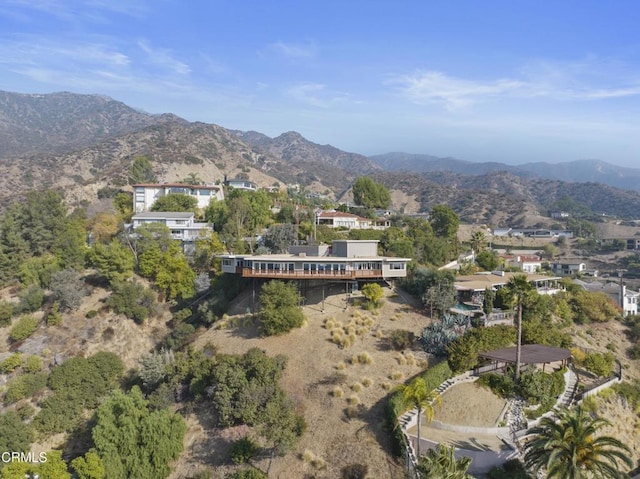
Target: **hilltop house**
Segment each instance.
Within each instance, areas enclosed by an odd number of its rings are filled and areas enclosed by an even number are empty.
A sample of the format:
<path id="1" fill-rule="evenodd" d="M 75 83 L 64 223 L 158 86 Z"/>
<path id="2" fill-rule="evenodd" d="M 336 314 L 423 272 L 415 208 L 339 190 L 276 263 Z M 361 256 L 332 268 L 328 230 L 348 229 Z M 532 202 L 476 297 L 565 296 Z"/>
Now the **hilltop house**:
<path id="1" fill-rule="evenodd" d="M 184 242 L 194 242 L 196 239 L 205 237 L 213 231 L 213 223 L 195 222 L 195 214 L 192 212 L 143 212 L 135 214 L 132 218 L 132 223 L 127 225 L 133 232 L 141 226 L 147 224 L 158 223 L 164 225 L 171 231 L 171 235 L 173 239 L 180 240 Z"/>
<path id="2" fill-rule="evenodd" d="M 510 267 L 515 267 L 526 273 L 534 273 L 541 270 L 542 266 L 542 260 L 539 256 L 535 255 L 511 255 L 505 254 L 500 256 L 504 259 L 506 265 Z"/>
<path id="3" fill-rule="evenodd" d="M 224 200 L 224 190 L 218 185 L 192 185 L 181 183 L 166 183 L 162 184 L 137 184 L 133 185 L 134 190 L 133 203 L 134 212 L 138 213 L 150 210 L 155 201 L 161 197 L 171 194 L 178 193 L 187 195 L 196 198 L 198 208 L 206 208 L 211 200 L 215 200 L 220 201 Z"/>
<path id="4" fill-rule="evenodd" d="M 325 225 L 332 228 L 361 229 L 387 229 L 390 225 L 390 221 L 385 217 L 374 219 L 366 218 L 350 213 L 333 210 L 322 211 L 316 212 L 316 225 Z"/>
<path id="5" fill-rule="evenodd" d="M 273 279 L 299 279 L 336 280 L 367 280 L 372 281 L 406 277 L 407 272 L 406 267 L 411 258 L 382 257 L 377 254 L 378 240 L 334 240 L 331 245 L 306 245 L 290 247 L 289 254 L 269 254 L 265 255 L 235 254 L 218 255 L 222 260 L 222 269 L 224 273 L 238 274 L 243 277 Z"/>
<path id="6" fill-rule="evenodd" d="M 230 179 L 228 180 L 225 176 L 224 184 L 228 187 L 235 189 L 250 191 L 258 191 L 258 186 L 254 183 L 248 180 L 242 179 Z"/>
<path id="7" fill-rule="evenodd" d="M 578 274 L 586 271 L 586 264 L 581 262 L 576 261 L 572 262 L 556 262 L 551 264 L 551 268 L 554 274 L 564 276 L 568 276 Z"/>

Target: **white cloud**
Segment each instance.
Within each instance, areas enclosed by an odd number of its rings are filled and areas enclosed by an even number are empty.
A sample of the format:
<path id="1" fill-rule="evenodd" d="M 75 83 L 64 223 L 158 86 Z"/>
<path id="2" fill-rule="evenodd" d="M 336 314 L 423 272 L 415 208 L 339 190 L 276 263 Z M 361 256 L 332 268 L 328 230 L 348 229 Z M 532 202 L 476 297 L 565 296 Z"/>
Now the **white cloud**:
<path id="1" fill-rule="evenodd" d="M 640 75 L 615 72 L 608 77 L 603 73 L 602 64 L 597 67 L 593 64 L 598 62 L 585 61 L 577 63 L 562 65 L 543 62 L 528 66 L 522 69 L 520 77 L 506 78 L 484 81 L 453 77 L 439 71 L 421 71 L 416 73 L 393 76 L 387 83 L 396 86 L 399 93 L 415 104 L 437 103 L 449 110 L 456 110 L 476 103 L 509 98 L 525 99 L 546 98 L 552 100 L 570 100 L 579 101 L 602 100 L 640 95 Z"/>
<path id="2" fill-rule="evenodd" d="M 348 98 L 348 94 L 328 90 L 325 84 L 318 83 L 300 83 L 286 90 L 285 94 L 297 101 L 306 105 L 321 108 L 327 108 L 341 102 L 345 102 Z"/>
<path id="3" fill-rule="evenodd" d="M 144 40 L 137 43 L 139 47 L 147 56 L 148 61 L 153 64 L 170 70 L 181 75 L 186 75 L 192 72 L 188 64 L 174 58 L 169 50 L 165 49 L 154 49 Z"/>
<path id="4" fill-rule="evenodd" d="M 267 50 L 285 58 L 299 59 L 300 58 L 311 58 L 315 56 L 317 51 L 316 45 L 312 43 L 302 44 L 287 43 L 279 41 L 271 44 L 267 46 Z"/>

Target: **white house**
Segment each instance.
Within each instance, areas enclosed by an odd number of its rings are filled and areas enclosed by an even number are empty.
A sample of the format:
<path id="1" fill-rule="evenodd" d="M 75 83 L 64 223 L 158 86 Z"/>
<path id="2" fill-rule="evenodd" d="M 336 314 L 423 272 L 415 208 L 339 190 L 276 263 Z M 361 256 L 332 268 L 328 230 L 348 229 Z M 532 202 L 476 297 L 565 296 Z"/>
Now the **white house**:
<path id="1" fill-rule="evenodd" d="M 518 268 L 526 273 L 534 273 L 538 271 L 542 268 L 542 260 L 539 256 L 535 255 L 502 255 L 505 262 L 508 266 Z"/>
<path id="2" fill-rule="evenodd" d="M 337 228 L 342 227 L 348 229 L 385 229 L 390 226 L 390 222 L 386 217 L 375 219 L 361 217 L 355 214 L 332 210 L 323 211 L 316 212 L 316 225 L 325 225 L 332 228 Z"/>
<path id="3" fill-rule="evenodd" d="M 248 180 L 240 179 L 236 179 L 226 180 L 225 178 L 225 185 L 232 188 L 244 190 L 249 191 L 258 191 L 258 186 L 254 183 Z"/>
<path id="4" fill-rule="evenodd" d="M 134 191 L 133 204 L 135 213 L 148 211 L 157 199 L 170 194 L 177 193 L 185 194 L 196 198 L 198 208 L 204 208 L 208 206 L 211 200 L 221 201 L 224 200 L 224 190 L 218 185 L 192 185 L 180 183 L 166 183 L 162 184 L 139 184 L 133 185 Z"/>
<path id="5" fill-rule="evenodd" d="M 586 264 L 581 262 L 557 262 L 551 264 L 551 268 L 554 274 L 558 275 L 567 276 L 571 275 L 578 274 L 586 270 Z"/>
<path id="6" fill-rule="evenodd" d="M 134 232 L 139 227 L 146 224 L 158 223 L 166 226 L 171 232 L 173 239 L 180 240 L 184 242 L 194 242 L 196 239 L 205 237 L 213 231 L 213 224 L 200 222 L 195 222 L 195 214 L 192 212 L 142 212 L 134 215 L 130 226 Z"/>

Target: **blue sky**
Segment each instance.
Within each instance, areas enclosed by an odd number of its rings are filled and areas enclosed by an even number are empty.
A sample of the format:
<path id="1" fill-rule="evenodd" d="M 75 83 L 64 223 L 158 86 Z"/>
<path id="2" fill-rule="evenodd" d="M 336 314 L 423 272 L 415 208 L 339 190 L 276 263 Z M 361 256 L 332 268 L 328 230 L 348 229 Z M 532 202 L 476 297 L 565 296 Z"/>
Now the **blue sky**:
<path id="1" fill-rule="evenodd" d="M 532 161 L 556 162 L 592 158 L 640 168 L 640 3 L 633 1 L 568 0 L 564 1 L 306 0 L 1 0 L 0 5 L 0 89 L 25 93 L 71 92 L 104 94 L 151 113 L 171 112 L 191 121 L 202 121 L 233 129 L 260 131 L 272 137 L 294 129 L 312 141 L 367 155 L 398 151 L 456 157 L 472 161 L 497 161 L 516 164 Z"/>

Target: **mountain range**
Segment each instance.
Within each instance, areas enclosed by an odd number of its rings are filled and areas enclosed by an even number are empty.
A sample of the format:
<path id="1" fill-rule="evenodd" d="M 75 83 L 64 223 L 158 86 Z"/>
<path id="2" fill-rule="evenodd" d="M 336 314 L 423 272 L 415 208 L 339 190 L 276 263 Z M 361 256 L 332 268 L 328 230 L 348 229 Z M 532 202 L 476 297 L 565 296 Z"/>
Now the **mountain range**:
<path id="1" fill-rule="evenodd" d="M 383 183 L 391 191 L 394 209 L 410 212 L 427 211 L 436 204 L 449 204 L 465 221 L 520 225 L 538 221 L 541 213 L 553 208 L 556 202 L 568 198 L 598 212 L 629 218 L 640 218 L 640 169 L 618 167 L 604 162 L 589 160 L 558 164 L 534 163 L 515 166 L 498 163 L 476 163 L 455 159 L 403 153 L 390 153 L 370 157 L 311 142 L 293 130 L 273 138 L 258 132 L 229 130 L 217 125 L 187 121 L 172 114 L 151 115 L 104 96 L 61 93 L 33 95 L 0 91 L 0 163 L 4 167 L 0 180 L 0 201 L 4 204 L 32 188 L 60 188 L 70 203 L 92 204 L 104 188 L 127 188 L 127 171 L 136 156 L 149 156 L 160 181 L 178 181 L 192 173 L 205 182 L 221 181 L 225 176 L 247 178 L 262 186 L 297 184 L 310 192 L 317 192 L 339 199 L 349 199 L 350 186 L 358 176 L 367 175 Z"/>

